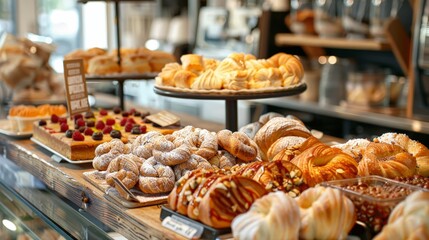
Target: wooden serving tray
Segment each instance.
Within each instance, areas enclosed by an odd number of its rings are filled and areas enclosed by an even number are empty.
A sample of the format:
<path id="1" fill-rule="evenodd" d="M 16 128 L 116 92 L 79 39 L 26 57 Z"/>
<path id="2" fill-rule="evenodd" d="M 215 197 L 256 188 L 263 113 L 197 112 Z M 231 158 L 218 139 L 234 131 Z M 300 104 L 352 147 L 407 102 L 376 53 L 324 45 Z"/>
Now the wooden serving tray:
<path id="1" fill-rule="evenodd" d="M 106 171 L 92 170 L 94 171 L 84 172 L 83 175 L 85 180 L 86 180 L 99 189 L 105 193 L 105 197 L 114 201 L 118 203 L 127 208 L 134 208 L 154 205 L 163 204 L 167 202 L 168 193 L 160 194 L 147 194 L 142 192 L 136 188 L 130 190 L 136 197 L 137 201 L 132 201 L 128 200 L 121 196 L 117 190 L 106 183 L 105 179 Z"/>

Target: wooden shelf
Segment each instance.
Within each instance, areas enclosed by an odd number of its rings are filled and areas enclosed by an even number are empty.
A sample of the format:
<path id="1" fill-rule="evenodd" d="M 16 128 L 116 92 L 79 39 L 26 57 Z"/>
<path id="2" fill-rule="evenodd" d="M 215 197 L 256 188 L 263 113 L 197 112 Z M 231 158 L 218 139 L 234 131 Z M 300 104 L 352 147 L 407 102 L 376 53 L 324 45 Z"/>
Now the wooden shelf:
<path id="1" fill-rule="evenodd" d="M 275 41 L 277 45 L 293 45 L 300 46 L 319 47 L 326 48 L 347 49 L 364 50 L 385 51 L 390 51 L 391 48 L 388 42 L 381 42 L 370 39 L 357 39 L 335 38 L 321 38 L 317 36 L 303 35 L 298 35 L 287 33 L 280 33 L 275 35 Z"/>

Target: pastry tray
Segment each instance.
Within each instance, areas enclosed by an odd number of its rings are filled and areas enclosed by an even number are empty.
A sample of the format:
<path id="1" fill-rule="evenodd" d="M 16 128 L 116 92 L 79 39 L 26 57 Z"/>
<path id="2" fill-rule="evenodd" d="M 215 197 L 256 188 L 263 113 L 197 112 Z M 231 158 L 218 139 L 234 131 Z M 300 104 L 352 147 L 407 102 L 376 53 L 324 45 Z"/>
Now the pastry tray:
<path id="1" fill-rule="evenodd" d="M 230 228 L 217 229 L 206 225 L 174 211 L 166 205 L 161 206 L 161 211 L 160 216 L 163 226 L 177 233 L 189 238 L 196 239 L 233 239 L 232 233 Z M 370 230 L 364 223 L 357 221 L 353 228 L 351 229 L 347 238 L 349 240 L 368 240 L 372 239 L 372 236 Z M 185 230 L 183 230 L 183 227 L 178 227 L 179 231 L 175 231 L 174 223 L 178 221 L 179 223 L 187 226 Z M 193 237 L 185 234 L 190 232 L 194 233 Z M 169 221 L 168 224 L 163 221 Z M 172 219 L 167 219 L 168 216 Z"/>
<path id="2" fill-rule="evenodd" d="M 33 133 L 32 131 L 26 132 L 17 132 L 12 130 L 10 125 L 9 120 L 5 119 L 1 119 L 3 120 L 0 120 L 0 133 L 7 136 L 19 139 L 24 139 L 29 138 L 31 137 Z"/>
<path id="3" fill-rule="evenodd" d="M 130 201 L 121 196 L 117 190 L 106 183 L 105 179 L 106 171 L 92 170 L 94 171 L 84 172 L 83 174 L 84 178 L 93 185 L 106 194 L 105 197 L 114 201 L 118 203 L 127 208 L 134 208 L 162 204 L 166 203 L 168 194 L 146 194 L 142 192 L 136 188 L 130 190 L 136 197 L 138 201 Z"/>
<path id="4" fill-rule="evenodd" d="M 256 98 L 255 94 L 265 95 L 268 94 L 274 94 L 275 96 L 280 95 L 278 96 L 287 95 L 291 95 L 300 93 L 306 89 L 306 82 L 301 82 L 301 83 L 285 87 L 272 87 L 256 89 L 251 89 L 231 90 L 227 89 L 215 90 L 193 89 L 172 87 L 171 86 L 155 85 L 155 89 L 159 91 L 164 91 L 176 93 L 187 94 L 191 95 L 214 96 L 220 95 L 221 96 L 253 96 Z"/>
<path id="5" fill-rule="evenodd" d="M 54 154 L 51 157 L 53 160 L 60 163 L 60 162 L 65 161 L 72 164 L 82 164 L 89 163 L 93 161 L 92 159 L 88 160 L 72 160 L 66 157 L 59 153 L 55 150 L 47 146 L 38 140 L 32 137 L 32 138 L 29 139 L 32 141 L 43 148 L 49 151 Z"/>
<path id="6" fill-rule="evenodd" d="M 90 74 L 86 74 L 85 76 L 86 80 L 114 80 L 118 81 L 131 80 L 153 80 L 160 73 L 156 72 L 149 72 L 145 73 L 140 73 L 142 74 L 134 73 L 119 73 L 102 75 Z"/>

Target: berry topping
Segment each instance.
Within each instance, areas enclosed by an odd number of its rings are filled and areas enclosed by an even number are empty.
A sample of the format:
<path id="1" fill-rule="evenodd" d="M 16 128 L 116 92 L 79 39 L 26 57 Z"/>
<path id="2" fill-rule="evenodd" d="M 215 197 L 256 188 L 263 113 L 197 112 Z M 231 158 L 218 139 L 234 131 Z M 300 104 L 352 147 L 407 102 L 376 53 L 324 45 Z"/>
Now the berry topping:
<path id="1" fill-rule="evenodd" d="M 67 130 L 65 133 L 65 136 L 68 138 L 72 138 L 72 137 L 74 130 L 69 130 L 71 129 Z"/>
<path id="2" fill-rule="evenodd" d="M 80 118 L 75 121 L 77 122 L 75 122 L 78 127 L 81 127 L 86 125 L 85 120 L 84 120 L 81 118 Z"/>
<path id="3" fill-rule="evenodd" d="M 113 138 L 121 138 L 122 136 L 121 132 L 117 130 L 113 130 L 110 132 L 110 136 Z"/>
<path id="4" fill-rule="evenodd" d="M 59 120 L 59 116 L 55 115 L 57 114 L 52 114 L 51 117 L 51 122 L 54 123 L 58 123 Z"/>
<path id="5" fill-rule="evenodd" d="M 120 124 L 121 126 L 125 126 L 126 122 L 127 124 L 128 119 L 129 118 L 125 117 L 121 119 Z"/>
<path id="6" fill-rule="evenodd" d="M 83 119 L 83 115 L 79 113 L 77 114 L 76 114 L 73 116 L 73 120 L 76 121 L 79 119 Z"/>
<path id="7" fill-rule="evenodd" d="M 114 113 L 117 114 L 121 113 L 122 109 L 119 107 L 114 107 L 113 110 Z"/>
<path id="8" fill-rule="evenodd" d="M 89 127 L 85 129 L 84 134 L 84 135 L 91 136 L 93 135 L 94 131 L 90 128 Z"/>
<path id="9" fill-rule="evenodd" d="M 129 111 L 130 114 L 134 114 L 136 111 L 136 109 L 135 108 L 131 108 Z"/>
<path id="10" fill-rule="evenodd" d="M 84 141 L 85 138 L 83 134 L 82 136 L 82 133 L 78 131 L 74 131 L 72 135 L 72 139 L 76 141 Z"/>
<path id="11" fill-rule="evenodd" d="M 95 118 L 94 113 L 91 111 L 85 113 L 85 117 L 86 119 L 91 118 Z"/>
<path id="12" fill-rule="evenodd" d="M 129 112 L 124 112 L 126 111 L 122 112 L 122 116 L 124 117 L 128 117 L 130 115 Z"/>
<path id="13" fill-rule="evenodd" d="M 66 132 L 69 128 L 70 127 L 66 124 L 68 123 L 62 123 L 60 126 L 60 131 L 62 132 Z"/>
<path id="14" fill-rule="evenodd" d="M 134 119 L 132 118 L 128 118 L 127 123 L 131 123 L 134 124 L 136 123 Z"/>
<path id="15" fill-rule="evenodd" d="M 127 132 L 131 132 L 131 131 L 134 126 L 134 124 L 132 123 L 127 123 L 125 126 L 125 131 Z"/>
<path id="16" fill-rule="evenodd" d="M 59 125 L 60 124 L 65 123 L 67 123 L 67 118 L 63 117 L 60 117 L 58 120 Z"/>
<path id="17" fill-rule="evenodd" d="M 140 126 L 141 133 L 143 134 L 147 132 L 147 128 L 146 125 L 141 125 L 143 126 Z"/>
<path id="18" fill-rule="evenodd" d="M 111 118 L 108 118 L 106 121 L 106 125 L 114 125 L 115 123 L 115 119 Z"/>
<path id="19" fill-rule="evenodd" d="M 100 112 L 100 115 L 105 116 L 108 114 L 108 111 L 104 109 L 100 110 L 99 114 Z"/>
<path id="20" fill-rule="evenodd" d="M 99 131 L 98 132 L 94 132 L 92 135 L 92 139 L 95 140 L 102 140 L 103 138 L 103 133 Z"/>
<path id="21" fill-rule="evenodd" d="M 132 134 L 141 134 L 141 128 L 138 126 L 134 126 L 131 131 Z"/>
<path id="22" fill-rule="evenodd" d="M 104 134 L 108 134 L 114 129 L 112 127 L 107 125 L 108 126 L 105 126 L 104 130 L 103 128 L 103 132 Z"/>
<path id="23" fill-rule="evenodd" d="M 134 114 L 134 116 L 138 117 L 141 116 L 141 112 L 137 111 L 135 111 Z"/>
<path id="24" fill-rule="evenodd" d="M 93 120 L 89 120 L 86 122 L 86 126 L 89 127 L 95 127 L 95 121 Z"/>
<path id="25" fill-rule="evenodd" d="M 79 132 L 83 133 L 85 131 L 86 127 L 84 126 L 79 127 L 77 128 Z"/>
<path id="26" fill-rule="evenodd" d="M 97 121 L 96 126 L 95 124 L 96 129 L 101 130 L 103 130 L 105 127 L 105 125 L 103 121 L 102 120 L 98 120 L 100 121 Z"/>
<path id="27" fill-rule="evenodd" d="M 141 114 L 141 118 L 144 119 L 145 117 L 150 115 L 150 112 L 144 112 L 142 113 Z"/>
<path id="28" fill-rule="evenodd" d="M 47 125 L 47 124 L 46 120 L 42 120 L 44 119 L 40 120 L 38 124 L 39 126 L 43 126 Z"/>

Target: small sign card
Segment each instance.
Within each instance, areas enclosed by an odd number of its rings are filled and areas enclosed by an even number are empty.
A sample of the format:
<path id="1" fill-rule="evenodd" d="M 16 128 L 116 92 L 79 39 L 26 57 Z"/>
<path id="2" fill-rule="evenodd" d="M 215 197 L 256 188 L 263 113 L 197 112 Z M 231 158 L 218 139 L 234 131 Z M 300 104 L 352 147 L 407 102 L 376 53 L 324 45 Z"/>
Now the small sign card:
<path id="1" fill-rule="evenodd" d="M 74 59 L 70 60 L 63 60 L 64 69 L 65 87 L 66 85 L 67 100 L 69 111 L 70 117 L 77 113 L 86 112 L 90 110 L 88 99 L 88 95 L 86 86 L 86 82 L 82 59 Z"/>
<path id="2" fill-rule="evenodd" d="M 199 239 L 201 236 L 204 230 L 202 226 L 198 226 L 186 220 L 173 215 L 174 216 L 167 216 L 162 222 L 162 226 L 171 230 L 187 238 L 188 239 Z"/>
<path id="3" fill-rule="evenodd" d="M 180 118 L 173 114 L 166 111 L 162 111 L 155 114 L 150 115 L 146 117 L 148 119 L 154 123 L 157 124 L 162 127 L 170 126 L 175 124 L 179 122 L 180 120 Z"/>

